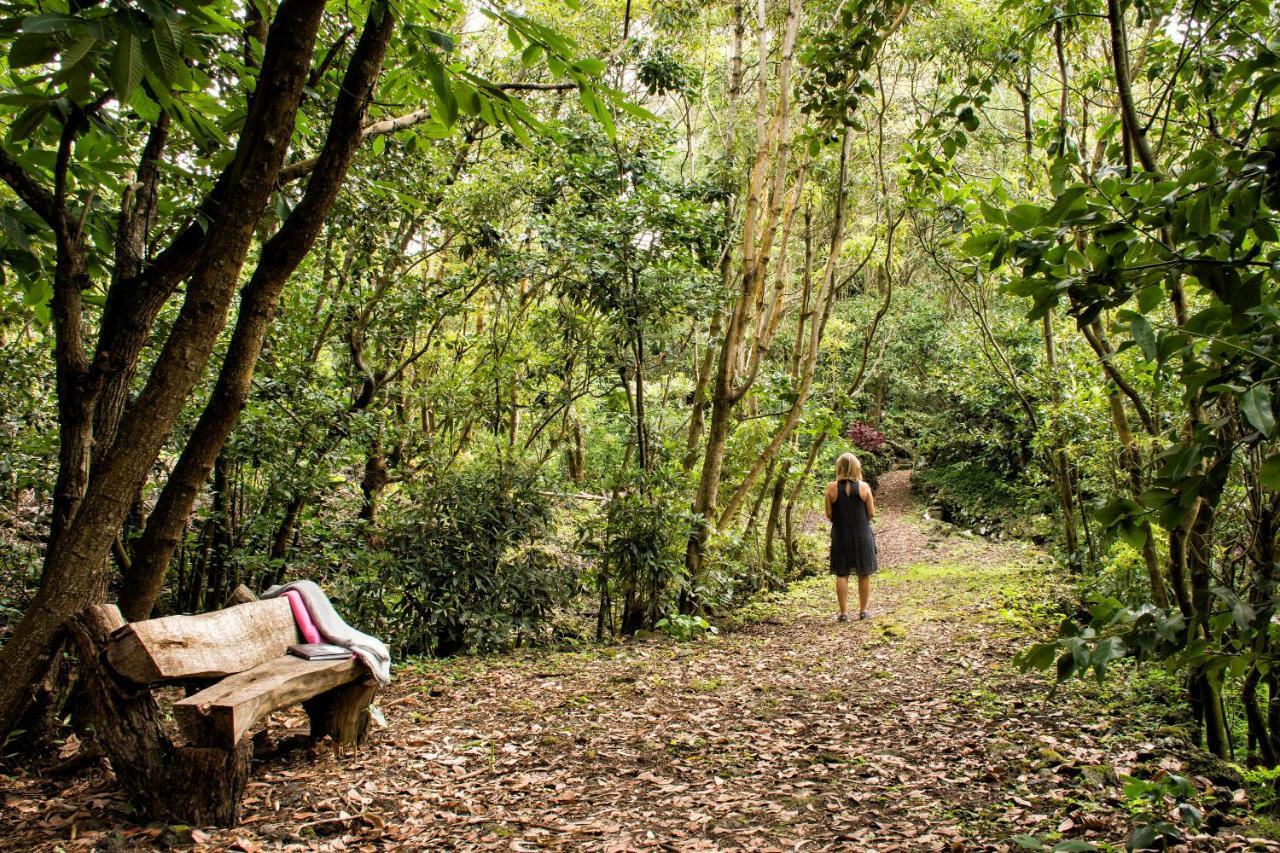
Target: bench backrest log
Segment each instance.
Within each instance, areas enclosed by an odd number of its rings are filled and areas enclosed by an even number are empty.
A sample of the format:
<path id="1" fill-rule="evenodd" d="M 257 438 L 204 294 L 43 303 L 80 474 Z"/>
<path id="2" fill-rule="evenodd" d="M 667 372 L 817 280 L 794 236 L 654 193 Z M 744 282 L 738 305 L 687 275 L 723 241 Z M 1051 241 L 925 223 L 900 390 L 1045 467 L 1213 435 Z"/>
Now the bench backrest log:
<path id="1" fill-rule="evenodd" d="M 194 679 L 215 679 L 245 671 L 287 653 L 288 645 L 301 642 L 288 600 L 282 597 L 241 604 L 205 614 L 172 616 L 128 624 L 113 633 L 107 645 L 107 661 L 118 674 L 140 685 Z"/>

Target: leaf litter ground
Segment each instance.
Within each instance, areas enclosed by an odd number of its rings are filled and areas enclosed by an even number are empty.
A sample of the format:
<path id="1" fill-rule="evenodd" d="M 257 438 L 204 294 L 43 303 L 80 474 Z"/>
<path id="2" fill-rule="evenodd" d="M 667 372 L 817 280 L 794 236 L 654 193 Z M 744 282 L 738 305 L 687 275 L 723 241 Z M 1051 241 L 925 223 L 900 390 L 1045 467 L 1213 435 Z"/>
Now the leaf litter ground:
<path id="1" fill-rule="evenodd" d="M 73 779 L 0 775 L 0 847 L 7 849 L 131 849 L 168 846 L 255 851 L 271 849 L 914 850 L 1009 850 L 1038 838 L 1047 847 L 1072 839 L 1121 850 L 1134 821 L 1122 794 L 1121 777 L 1183 772 L 1196 780 L 1216 835 L 1191 835 L 1187 849 L 1280 849 L 1270 842 L 1248 838 L 1247 803 L 1233 781 L 1197 774 L 1195 752 L 1162 720 L 1133 710 L 1143 689 L 1138 672 L 1121 670 L 1107 686 L 1077 685 L 1049 701 L 1043 680 L 1015 672 L 1008 658 L 1033 636 L 1037 603 L 1053 599 L 1052 570 L 1036 550 L 967 537 L 921 519 L 910 504 L 905 473 L 886 476 L 879 491 L 881 572 L 876 578 L 871 621 L 835 624 L 829 578 L 820 576 L 749 608 L 738 627 L 710 640 L 683 645 L 652 639 L 573 652 L 531 652 L 423 663 L 402 669 L 379 703 L 388 722 L 356 756 L 292 754 L 256 764 L 241 827 L 225 830 L 135 824 L 106 767 L 96 767 Z M 300 714 L 278 714 L 272 729 L 306 726 Z"/>

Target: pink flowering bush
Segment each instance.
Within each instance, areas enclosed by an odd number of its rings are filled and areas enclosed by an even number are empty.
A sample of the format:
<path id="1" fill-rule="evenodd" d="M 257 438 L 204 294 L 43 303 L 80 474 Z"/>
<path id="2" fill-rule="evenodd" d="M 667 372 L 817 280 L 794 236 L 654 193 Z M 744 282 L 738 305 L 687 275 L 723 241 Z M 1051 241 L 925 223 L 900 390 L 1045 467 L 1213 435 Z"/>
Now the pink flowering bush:
<path id="1" fill-rule="evenodd" d="M 859 421 L 852 424 L 846 432 L 846 437 L 852 441 L 855 446 L 870 453 L 876 453 L 882 448 L 886 440 L 883 433 L 866 423 Z"/>

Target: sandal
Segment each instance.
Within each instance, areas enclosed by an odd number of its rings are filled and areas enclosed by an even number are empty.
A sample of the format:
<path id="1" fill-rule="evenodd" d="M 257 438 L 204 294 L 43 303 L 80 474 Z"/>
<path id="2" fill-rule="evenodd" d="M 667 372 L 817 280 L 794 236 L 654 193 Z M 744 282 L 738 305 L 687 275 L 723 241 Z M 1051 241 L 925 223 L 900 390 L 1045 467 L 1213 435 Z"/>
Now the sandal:
<path id="1" fill-rule="evenodd" d="M 841 613 L 836 616 L 835 619 L 836 622 L 849 622 L 850 619 L 847 613 Z"/>

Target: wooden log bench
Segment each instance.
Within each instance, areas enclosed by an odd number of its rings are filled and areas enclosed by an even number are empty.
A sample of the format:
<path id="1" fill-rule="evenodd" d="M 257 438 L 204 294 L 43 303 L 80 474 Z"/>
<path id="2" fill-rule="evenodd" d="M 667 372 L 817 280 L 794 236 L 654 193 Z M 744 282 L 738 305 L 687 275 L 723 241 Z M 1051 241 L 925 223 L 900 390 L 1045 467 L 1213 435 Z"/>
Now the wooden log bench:
<path id="1" fill-rule="evenodd" d="M 330 738 L 338 749 L 356 748 L 366 737 L 370 720 L 369 706 L 378 687 L 371 674 L 358 660 L 309 661 L 287 654 L 288 646 L 301 642 L 287 598 L 251 600 L 210 613 L 126 623 L 114 605 L 99 605 L 88 608 L 72 622 L 90 694 L 95 733 L 119 781 L 142 812 L 151 819 L 199 825 L 236 825 L 254 748 L 251 731 L 271 713 L 300 703 L 309 716 L 311 740 Z M 186 686 L 189 695 L 173 704 L 172 715 L 180 738 L 171 737 L 152 688 L 164 685 Z M 252 599 L 252 594 L 242 587 L 235 597 Z"/>

